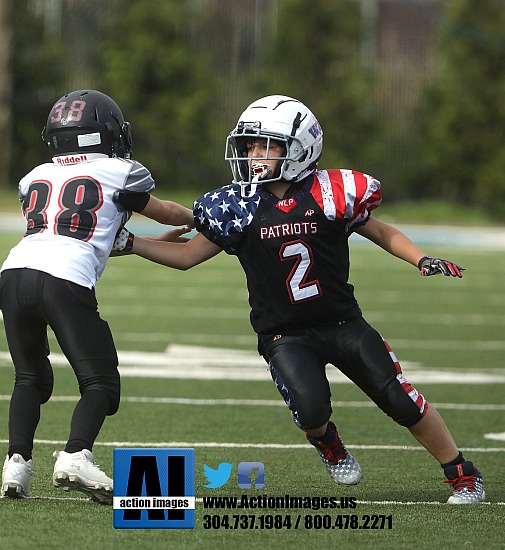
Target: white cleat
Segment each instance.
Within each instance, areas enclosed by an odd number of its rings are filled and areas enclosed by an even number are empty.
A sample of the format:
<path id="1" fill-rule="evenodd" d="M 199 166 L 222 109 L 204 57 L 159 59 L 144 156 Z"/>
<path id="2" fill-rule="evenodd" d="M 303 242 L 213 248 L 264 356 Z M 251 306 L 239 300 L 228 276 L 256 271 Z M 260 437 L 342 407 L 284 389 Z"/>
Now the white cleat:
<path id="1" fill-rule="evenodd" d="M 449 504 L 478 504 L 485 501 L 485 494 L 483 480 L 481 473 L 472 463 L 468 461 L 458 465 L 446 468 L 445 472 L 448 478 L 443 482 L 451 484 L 453 491 L 452 495 L 447 502 Z"/>
<path id="2" fill-rule="evenodd" d="M 14 453 L 11 459 L 7 456 L 4 462 L 2 477 L 1 493 L 2 497 L 15 498 L 27 498 L 31 497 L 30 486 L 30 479 L 32 472 L 32 459 L 25 461 L 20 454 Z"/>
<path id="3" fill-rule="evenodd" d="M 106 475 L 94 462 L 92 452 L 84 448 L 81 452 L 69 453 L 62 451 L 54 451 L 53 456 L 57 459 L 54 467 L 53 480 L 53 485 L 67 491 L 74 490 L 82 492 L 88 496 L 95 502 L 102 504 L 112 504 L 113 498 L 113 480 Z"/>
<path id="4" fill-rule="evenodd" d="M 357 485 L 361 480 L 363 476 L 362 470 L 360 465 L 346 448 L 346 457 L 340 461 L 334 462 L 321 453 L 322 460 L 328 472 L 334 481 L 342 485 L 348 486 Z"/>

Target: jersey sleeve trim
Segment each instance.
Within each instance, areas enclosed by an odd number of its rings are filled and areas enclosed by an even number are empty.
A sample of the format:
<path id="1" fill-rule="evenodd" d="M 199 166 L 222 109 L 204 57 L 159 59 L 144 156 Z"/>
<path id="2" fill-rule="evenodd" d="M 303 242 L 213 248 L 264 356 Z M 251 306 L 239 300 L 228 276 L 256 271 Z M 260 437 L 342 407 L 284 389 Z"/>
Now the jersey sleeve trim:
<path id="1" fill-rule="evenodd" d="M 207 193 L 195 201 L 193 211 L 196 229 L 207 238 L 229 253 L 233 253 L 237 237 L 251 222 L 261 198 L 256 194 L 250 197 L 242 197 L 238 185 L 228 185 Z"/>
<path id="2" fill-rule="evenodd" d="M 367 220 L 372 210 L 378 207 L 382 199 L 380 192 L 380 182 L 371 176 L 351 170 L 325 170 L 317 172 L 311 192 L 316 201 L 321 207 L 326 217 L 330 220 L 348 220 L 348 230 L 356 223 L 361 224 Z"/>
<path id="3" fill-rule="evenodd" d="M 144 192 L 151 193 L 155 188 L 155 183 L 149 170 L 135 160 L 128 161 L 131 165 L 123 188 L 128 191 L 139 192 Z"/>

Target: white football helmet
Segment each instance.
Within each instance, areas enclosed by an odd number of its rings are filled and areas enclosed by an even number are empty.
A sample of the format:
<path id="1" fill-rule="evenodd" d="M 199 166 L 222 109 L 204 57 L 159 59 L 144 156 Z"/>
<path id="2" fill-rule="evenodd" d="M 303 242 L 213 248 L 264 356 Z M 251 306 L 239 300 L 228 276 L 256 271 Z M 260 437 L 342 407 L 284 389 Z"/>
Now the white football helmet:
<path id="1" fill-rule="evenodd" d="M 323 131 L 313 113 L 301 102 L 290 97 L 279 95 L 271 95 L 255 101 L 242 113 L 236 126 L 228 136 L 226 144 L 225 160 L 229 160 L 234 182 L 246 186 L 269 183 L 280 180 L 296 182 L 314 172 L 318 161 L 322 153 Z M 267 138 L 267 151 L 269 150 L 270 140 L 274 140 L 284 146 L 284 157 L 260 157 L 247 158 L 247 142 L 259 138 Z M 260 162 L 266 158 L 279 160 L 275 173 L 262 169 L 265 165 Z"/>

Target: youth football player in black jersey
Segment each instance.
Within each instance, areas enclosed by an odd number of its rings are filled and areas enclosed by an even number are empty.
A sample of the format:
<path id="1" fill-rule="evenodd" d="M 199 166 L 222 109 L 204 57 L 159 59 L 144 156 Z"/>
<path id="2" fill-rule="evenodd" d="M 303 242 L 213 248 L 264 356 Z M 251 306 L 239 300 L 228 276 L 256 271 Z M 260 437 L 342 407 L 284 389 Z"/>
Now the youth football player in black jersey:
<path id="1" fill-rule="evenodd" d="M 273 379 L 291 411 L 295 424 L 306 432 L 307 439 L 318 451 L 333 481 L 345 485 L 358 484 L 362 477 L 362 468 L 344 445 L 331 418 L 330 388 L 325 372 L 326 363 L 332 364 L 348 377 L 389 416 L 410 431 L 441 465 L 452 489 L 448 504 L 469 504 L 483 502 L 485 497 L 482 476 L 472 463 L 464 459 L 440 415 L 407 381 L 393 352 L 375 329 L 364 320 L 350 284 L 348 238 L 355 231 L 391 254 L 417 267 L 424 276 L 440 274 L 460 279 L 462 268 L 447 260 L 429 257 L 399 230 L 372 217 L 371 213 L 381 202 L 380 183 L 372 177 L 352 170 L 316 170 L 322 152 L 323 132 L 312 112 L 298 100 L 284 96 L 269 96 L 253 102 L 244 112 L 227 139 L 227 155 L 233 174 L 233 183 L 208 193 L 195 202 L 193 214 L 199 234 L 186 243 L 163 242 L 126 235 L 132 252 L 161 264 L 184 270 L 207 260 L 223 250 L 238 257 L 246 275 L 251 309 L 251 324 L 258 335 L 259 351 L 267 362 Z"/>

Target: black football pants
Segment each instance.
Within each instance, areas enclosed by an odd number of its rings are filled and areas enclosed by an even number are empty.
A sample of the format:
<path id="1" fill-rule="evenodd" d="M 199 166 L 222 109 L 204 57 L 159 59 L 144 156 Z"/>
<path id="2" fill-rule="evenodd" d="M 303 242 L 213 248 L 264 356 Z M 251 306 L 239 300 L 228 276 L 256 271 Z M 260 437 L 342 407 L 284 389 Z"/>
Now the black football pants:
<path id="1" fill-rule="evenodd" d="M 73 369 L 78 381 L 81 397 L 74 410 L 71 422 L 69 439 L 65 448 L 66 452 L 75 452 L 87 447 L 90 451 L 106 416 L 114 414 L 119 407 L 120 389 L 117 354 L 108 324 L 100 318 L 94 290 L 52 276 L 43 272 L 27 268 L 4 270 L 0 276 L 0 302 L 8 345 L 15 369 L 15 383 L 10 405 L 9 418 L 9 454 L 20 453 L 26 459 L 31 457 L 35 432 L 40 416 L 40 405 L 48 401 L 53 390 L 53 372 L 48 356 L 47 326 L 51 327 L 62 350 Z"/>
<path id="2" fill-rule="evenodd" d="M 299 335 L 277 335 L 259 336 L 259 350 L 269 364 L 272 377 L 278 389 L 292 412 L 295 423 L 304 430 L 316 429 L 325 424 L 332 414 L 330 388 L 325 369 L 327 364 L 333 364 L 377 404 L 379 408 L 401 425 L 409 427 L 418 422 L 427 408 L 420 409 L 419 403 L 425 399 L 406 383 L 402 384 L 398 377 L 401 373 L 399 365 L 395 364 L 381 335 L 361 317 L 333 325 L 316 327 L 305 331 Z M 415 394 L 417 400 L 408 394 Z"/>

